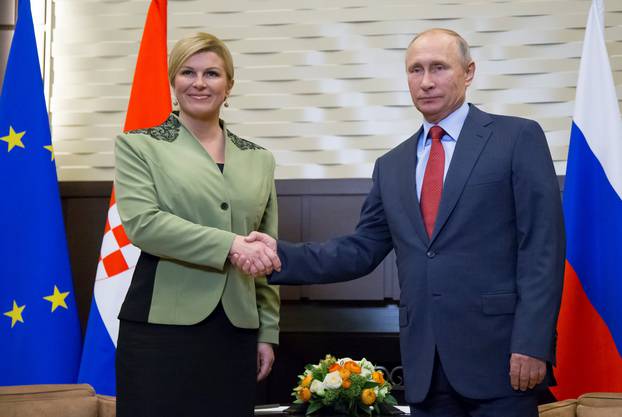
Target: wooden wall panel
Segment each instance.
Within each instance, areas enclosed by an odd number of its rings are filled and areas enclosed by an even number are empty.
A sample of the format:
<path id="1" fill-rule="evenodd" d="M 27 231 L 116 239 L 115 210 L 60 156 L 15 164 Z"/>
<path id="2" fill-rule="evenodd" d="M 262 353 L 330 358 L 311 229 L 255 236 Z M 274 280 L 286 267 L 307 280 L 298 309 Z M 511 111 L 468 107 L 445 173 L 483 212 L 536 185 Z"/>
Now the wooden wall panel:
<path id="1" fill-rule="evenodd" d="M 360 209 L 365 197 L 364 195 L 348 196 L 317 196 L 307 199 L 305 210 L 306 215 L 303 219 L 304 229 L 303 241 L 323 241 L 328 236 L 338 236 L 352 233 L 358 221 Z M 384 300 L 384 268 L 381 264 L 371 273 L 355 282 L 351 281 L 326 285 L 316 285 L 307 287 L 304 295 L 311 299 L 320 300 L 324 299 L 351 300 Z"/>
<path id="2" fill-rule="evenodd" d="M 95 277 L 112 186 L 112 182 L 63 182 L 60 188 L 68 247 L 75 292 L 81 326 L 84 334 L 92 297 Z"/>
<path id="3" fill-rule="evenodd" d="M 302 211 L 302 196 L 281 195 L 278 199 L 279 223 L 279 238 L 289 241 L 296 242 L 302 241 L 302 236 L 303 230 L 301 221 Z M 281 297 L 284 299 L 297 300 L 301 298 L 301 286 L 281 286 L 280 291 Z"/>
<path id="4" fill-rule="evenodd" d="M 284 403 L 291 400 L 289 394 L 296 381 L 296 376 L 309 361 L 319 361 L 327 352 L 339 356 L 364 357 L 391 370 L 400 364 L 397 302 L 399 295 L 394 254 L 391 252 L 376 272 L 365 279 L 343 284 L 309 287 L 280 287 L 283 299 L 281 310 L 281 333 L 277 359 L 270 377 L 258 386 L 257 397 L 258 403 Z M 337 179 L 333 180 L 277 180 L 277 191 L 279 198 L 279 233 L 281 238 L 296 242 L 305 239 L 323 240 L 351 231 L 358 219 L 362 199 L 369 190 L 372 181 L 365 179 Z M 112 182 L 62 182 L 61 192 L 76 298 L 81 324 L 84 332 L 90 305 L 95 274 Z M 365 297 L 364 288 L 377 292 Z M 403 400 L 403 391 L 397 390 L 396 395 Z M 552 401 L 551 397 L 542 397 L 541 402 Z M 381 298 L 376 293 L 385 294 Z"/>
<path id="5" fill-rule="evenodd" d="M 279 210 L 279 238 L 292 242 L 321 241 L 352 232 L 358 222 L 361 205 L 371 186 L 371 179 L 337 179 L 303 180 L 276 180 Z M 76 296 L 82 325 L 86 323 L 89 308 L 112 185 L 109 181 L 95 182 L 61 182 L 60 188 Z M 395 305 L 399 299 L 399 286 L 394 252 L 391 252 L 374 272 L 363 279 L 342 283 L 313 286 L 281 286 L 281 296 L 285 303 L 328 302 L 383 305 Z M 563 191 L 563 177 L 557 177 Z"/>

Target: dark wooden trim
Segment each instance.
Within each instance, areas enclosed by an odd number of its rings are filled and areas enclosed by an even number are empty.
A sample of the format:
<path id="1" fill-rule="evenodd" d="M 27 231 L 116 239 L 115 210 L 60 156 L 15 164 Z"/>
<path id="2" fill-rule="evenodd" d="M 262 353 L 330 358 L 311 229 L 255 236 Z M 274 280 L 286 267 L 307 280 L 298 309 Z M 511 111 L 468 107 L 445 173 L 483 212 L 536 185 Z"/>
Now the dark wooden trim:
<path id="1" fill-rule="evenodd" d="M 319 286 L 281 286 L 281 294 L 283 302 L 282 327 L 284 332 L 303 331 L 313 333 L 339 332 L 372 333 L 396 333 L 397 313 L 396 303 L 399 299 L 399 288 L 395 263 L 395 256 L 392 252 L 373 273 L 357 281 Z M 350 233 L 356 225 L 361 205 L 373 183 L 370 178 L 352 179 L 305 179 L 277 180 L 276 185 L 279 198 L 279 237 L 291 241 L 319 241 L 342 234 Z M 112 187 L 112 181 L 60 181 L 60 189 L 75 290 L 83 329 L 86 323 Z M 563 187 L 565 177 L 559 176 L 559 184 Z M 337 322 L 330 317 L 341 317 Z"/>
<path id="2" fill-rule="evenodd" d="M 282 195 L 298 196 L 319 195 L 348 195 L 367 194 L 371 187 L 371 179 L 367 178 L 356 178 L 354 179 L 282 179 L 276 180 L 276 184 L 277 194 Z"/>
<path id="3" fill-rule="evenodd" d="M 112 189 L 112 181 L 59 181 L 60 193 L 63 198 L 91 198 L 95 197 L 99 198 L 106 197 L 110 197 Z"/>
<path id="4" fill-rule="evenodd" d="M 354 195 L 367 194 L 371 186 L 371 179 L 360 178 L 358 179 L 281 179 L 276 181 L 277 194 L 281 195 L 296 196 L 319 195 Z M 103 197 L 110 196 L 112 188 L 112 181 L 60 181 L 60 190 L 61 196 L 69 198 L 74 197 Z"/>
<path id="5" fill-rule="evenodd" d="M 276 184 L 277 194 L 281 195 L 296 196 L 321 195 L 354 195 L 367 194 L 372 184 L 371 179 L 367 178 L 356 178 L 352 179 L 277 179 Z M 112 181 L 59 181 L 61 197 L 103 197 L 110 196 L 112 188 Z M 558 176 L 558 181 L 560 185 L 560 189 L 563 191 L 565 176 Z"/>
<path id="6" fill-rule="evenodd" d="M 400 365 L 399 321 L 399 295 L 395 257 L 392 252 L 376 271 L 361 280 L 321 286 L 281 286 L 282 298 L 280 328 L 280 344 L 271 376 L 258 386 L 257 397 L 259 403 L 285 403 L 291 401 L 290 393 L 297 380 L 296 376 L 309 361 L 315 363 L 329 353 L 337 356 L 364 357 L 378 365 L 393 369 Z M 276 185 L 279 201 L 279 233 L 282 238 L 293 241 L 320 240 L 351 231 L 357 221 L 360 207 L 372 185 L 371 178 L 353 179 L 307 179 L 277 180 Z M 94 280 L 113 181 L 77 182 L 60 182 L 60 185 L 75 291 L 81 325 L 84 333 L 92 296 Z M 403 402 L 403 391 L 396 390 L 394 394 Z M 564 177 L 559 177 L 562 188 Z"/>
<path id="7" fill-rule="evenodd" d="M 356 333 L 395 334 L 399 332 L 399 317 L 398 302 L 393 300 L 375 301 L 354 301 L 341 300 L 337 301 L 283 301 L 281 305 L 281 314 L 280 327 L 281 333 L 307 332 L 312 333 Z M 336 316 L 340 320 L 335 320 Z"/>

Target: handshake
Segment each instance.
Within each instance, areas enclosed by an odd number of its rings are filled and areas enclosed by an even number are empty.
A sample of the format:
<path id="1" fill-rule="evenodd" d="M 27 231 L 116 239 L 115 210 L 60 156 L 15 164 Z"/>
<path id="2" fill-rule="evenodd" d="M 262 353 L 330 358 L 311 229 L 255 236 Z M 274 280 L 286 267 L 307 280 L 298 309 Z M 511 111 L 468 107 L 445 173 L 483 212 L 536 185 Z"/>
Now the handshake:
<path id="1" fill-rule="evenodd" d="M 280 271 L 281 267 L 281 262 L 277 255 L 277 243 L 275 239 L 264 233 L 253 231 L 247 236 L 236 236 L 230 250 L 228 258 L 232 265 L 244 272 L 246 274 L 255 277 L 270 274 L 273 270 Z"/>

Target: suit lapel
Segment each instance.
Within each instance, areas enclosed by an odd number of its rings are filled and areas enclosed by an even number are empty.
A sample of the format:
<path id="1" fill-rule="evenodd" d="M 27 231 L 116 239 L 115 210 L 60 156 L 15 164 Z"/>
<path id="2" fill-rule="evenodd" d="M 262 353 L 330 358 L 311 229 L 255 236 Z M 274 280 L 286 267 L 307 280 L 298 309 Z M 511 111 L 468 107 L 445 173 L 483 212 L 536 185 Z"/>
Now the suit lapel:
<path id="1" fill-rule="evenodd" d="M 423 242 L 427 243 L 429 239 L 427 235 L 420 210 L 419 200 L 417 195 L 416 176 L 417 152 L 417 146 L 423 127 L 421 127 L 405 144 L 406 146 L 404 152 L 400 154 L 402 158 L 400 165 L 397 172 L 407 173 L 405 180 L 398 180 L 400 194 L 404 209 L 412 223 L 417 234 Z"/>
<path id="2" fill-rule="evenodd" d="M 429 243 L 432 243 L 452 213 L 462 193 L 470 174 L 491 134 L 491 130 L 487 126 L 493 121 L 488 115 L 472 105 L 466 119 L 457 142 L 445 180 L 440 205 L 435 224 L 435 228 Z"/>

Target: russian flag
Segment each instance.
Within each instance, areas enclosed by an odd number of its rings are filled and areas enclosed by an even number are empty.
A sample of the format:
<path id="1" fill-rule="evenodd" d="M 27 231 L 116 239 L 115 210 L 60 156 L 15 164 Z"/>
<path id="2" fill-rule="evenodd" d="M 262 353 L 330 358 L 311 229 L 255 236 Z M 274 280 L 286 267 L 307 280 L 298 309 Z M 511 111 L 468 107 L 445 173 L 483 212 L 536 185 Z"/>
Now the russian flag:
<path id="1" fill-rule="evenodd" d="M 129 288 L 134 269 L 140 255 L 140 249 L 132 245 L 125 233 L 118 214 L 113 190 L 101 249 L 101 253 L 96 276 L 93 296 L 83 350 L 78 381 L 92 385 L 98 394 L 116 395 L 115 357 L 119 325 L 118 316 L 122 303 Z M 138 55 L 124 129 L 126 131 L 157 126 L 167 119 L 172 109 L 167 70 L 167 0 L 152 0 L 148 12 Z"/>
<path id="2" fill-rule="evenodd" d="M 567 237 L 567 257 L 564 289 L 558 327 L 558 350 L 556 372 L 558 386 L 551 389 L 558 400 L 577 397 L 585 392 L 598 391 L 622 391 L 622 148 L 622 123 L 604 37 L 604 8 L 602 0 L 593 0 L 588 19 L 579 72 L 563 200 Z"/>

